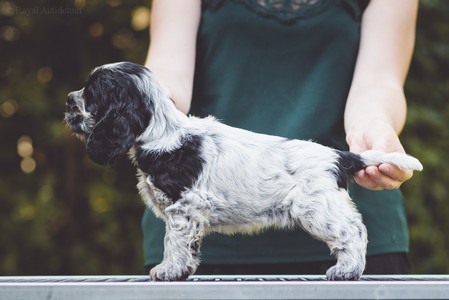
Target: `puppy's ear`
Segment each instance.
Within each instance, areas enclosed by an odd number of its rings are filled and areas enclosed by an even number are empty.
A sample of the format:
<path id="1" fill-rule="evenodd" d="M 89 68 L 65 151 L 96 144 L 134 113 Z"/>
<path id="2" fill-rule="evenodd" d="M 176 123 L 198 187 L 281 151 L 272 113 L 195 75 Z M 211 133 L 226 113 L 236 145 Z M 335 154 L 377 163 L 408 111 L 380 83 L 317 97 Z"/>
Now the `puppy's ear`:
<path id="1" fill-rule="evenodd" d="M 149 124 L 154 112 L 154 106 L 149 94 L 147 86 L 143 81 L 145 75 L 139 73 L 135 70 L 129 70 L 122 65 L 97 69 L 90 77 L 85 89 L 85 101 L 88 108 L 89 104 L 95 106 L 94 115 L 96 119 L 95 125 L 87 140 L 86 146 L 89 157 L 95 162 L 102 165 L 113 163 L 115 157 L 128 152 L 133 145 L 137 137 L 143 133 Z"/>
<path id="2" fill-rule="evenodd" d="M 105 116 L 97 123 L 87 140 L 86 147 L 89 156 L 91 160 L 101 165 L 112 164 L 117 156 L 126 153 L 133 145 L 137 136 L 131 127 L 130 120 L 131 119 L 125 111 L 121 113 L 117 110 L 112 110 L 105 114 Z"/>

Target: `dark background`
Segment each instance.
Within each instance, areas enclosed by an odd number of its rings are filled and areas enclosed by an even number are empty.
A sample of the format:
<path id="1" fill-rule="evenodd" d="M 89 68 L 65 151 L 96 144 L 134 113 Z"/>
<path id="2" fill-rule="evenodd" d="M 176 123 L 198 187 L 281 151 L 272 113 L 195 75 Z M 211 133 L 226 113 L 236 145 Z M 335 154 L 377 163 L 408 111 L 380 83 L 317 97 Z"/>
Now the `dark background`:
<path id="1" fill-rule="evenodd" d="M 81 87 L 91 69 L 101 64 L 125 60 L 143 64 L 148 46 L 149 1 L 127 0 L 22 1 L 0 0 L 0 259 L 0 275 L 117 274 L 143 274 L 143 264 L 140 221 L 144 206 L 137 193 L 134 170 L 125 158 L 120 158 L 113 167 L 98 167 L 88 160 L 83 146 L 64 126 L 62 121 L 67 93 Z M 449 1 L 420 0 L 416 47 L 410 72 L 406 85 L 406 94 L 409 102 L 408 121 L 402 137 L 406 150 L 421 160 L 425 167 L 424 173 L 416 173 L 412 180 L 403 185 L 410 228 L 412 265 L 416 273 L 449 273 L 449 202 L 448 198 L 449 166 Z"/>

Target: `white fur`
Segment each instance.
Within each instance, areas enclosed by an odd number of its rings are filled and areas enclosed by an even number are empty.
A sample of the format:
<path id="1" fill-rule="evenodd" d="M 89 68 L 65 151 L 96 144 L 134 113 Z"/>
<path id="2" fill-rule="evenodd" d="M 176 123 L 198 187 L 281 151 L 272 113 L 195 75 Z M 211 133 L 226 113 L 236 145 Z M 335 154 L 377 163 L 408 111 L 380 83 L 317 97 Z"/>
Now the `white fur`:
<path id="1" fill-rule="evenodd" d="M 401 168 L 406 169 L 421 171 L 423 170 L 423 167 L 419 160 L 409 155 L 405 155 L 401 153 L 395 153 L 397 152 L 390 153 L 386 153 L 379 151 L 372 150 L 368 150 L 361 154 L 364 162 L 368 165 L 377 165 L 381 163 L 392 164 Z"/>

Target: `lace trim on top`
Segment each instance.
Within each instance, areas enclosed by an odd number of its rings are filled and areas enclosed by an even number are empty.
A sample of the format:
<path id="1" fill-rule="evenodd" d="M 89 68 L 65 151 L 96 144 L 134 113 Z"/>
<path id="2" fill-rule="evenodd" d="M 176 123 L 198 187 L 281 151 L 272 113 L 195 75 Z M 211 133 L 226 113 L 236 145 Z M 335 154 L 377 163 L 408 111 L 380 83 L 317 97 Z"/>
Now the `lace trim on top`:
<path id="1" fill-rule="evenodd" d="M 367 1 L 355 0 L 233 0 L 233 1 L 245 4 L 249 8 L 259 14 L 266 17 L 274 17 L 284 23 L 290 24 L 295 22 L 296 20 L 312 16 L 318 13 L 328 4 L 333 1 L 335 1 L 347 7 L 353 14 L 356 19 L 360 18 L 366 5 Z M 202 0 L 204 6 L 214 9 L 218 8 L 224 1 L 232 1 L 230 0 Z"/>

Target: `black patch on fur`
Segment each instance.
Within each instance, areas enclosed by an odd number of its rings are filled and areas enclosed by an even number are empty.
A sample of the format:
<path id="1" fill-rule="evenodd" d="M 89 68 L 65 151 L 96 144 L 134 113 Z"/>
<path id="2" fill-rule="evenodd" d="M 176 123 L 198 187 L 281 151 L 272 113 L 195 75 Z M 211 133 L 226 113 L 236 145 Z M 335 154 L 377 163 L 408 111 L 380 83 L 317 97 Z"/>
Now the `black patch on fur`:
<path id="1" fill-rule="evenodd" d="M 337 172 L 336 170 L 337 183 L 340 188 L 347 188 L 349 179 L 354 176 L 357 171 L 361 170 L 367 166 L 364 164 L 360 155 L 351 152 L 345 151 L 336 151 L 339 156 L 337 163 Z"/>
<path id="2" fill-rule="evenodd" d="M 143 150 L 141 146 L 136 145 L 136 158 L 137 166 L 144 172 L 149 175 L 154 186 L 162 191 L 171 199 L 175 201 L 179 200 L 182 192 L 192 187 L 197 180 L 203 169 L 204 160 L 201 156 L 201 150 L 203 137 L 198 135 L 189 135 L 183 138 L 182 145 L 177 149 L 170 152 L 158 153 L 150 152 Z"/>

